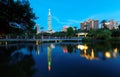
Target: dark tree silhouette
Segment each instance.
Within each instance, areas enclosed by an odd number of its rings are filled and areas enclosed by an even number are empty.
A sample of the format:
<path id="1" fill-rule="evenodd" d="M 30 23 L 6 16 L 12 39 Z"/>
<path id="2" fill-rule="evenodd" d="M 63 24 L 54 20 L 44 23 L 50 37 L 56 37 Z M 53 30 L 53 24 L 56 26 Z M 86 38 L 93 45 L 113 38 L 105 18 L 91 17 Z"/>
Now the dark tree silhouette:
<path id="1" fill-rule="evenodd" d="M 28 32 L 32 30 L 33 30 L 35 24 L 34 20 L 36 19 L 35 14 L 33 12 L 32 8 L 30 8 L 30 4 L 29 4 L 28 0 L 24 1 L 26 0 L 19 1 L 19 0 L 18 1 L 10 0 L 0 0 L 0 33 L 4 33 L 6 34 L 11 33 L 15 33 Z"/>
<path id="2" fill-rule="evenodd" d="M 69 27 L 67 30 L 67 36 L 71 37 L 74 36 L 74 31 L 72 27 Z"/>
<path id="3" fill-rule="evenodd" d="M 120 31 L 120 23 L 118 27 L 119 29 Z"/>

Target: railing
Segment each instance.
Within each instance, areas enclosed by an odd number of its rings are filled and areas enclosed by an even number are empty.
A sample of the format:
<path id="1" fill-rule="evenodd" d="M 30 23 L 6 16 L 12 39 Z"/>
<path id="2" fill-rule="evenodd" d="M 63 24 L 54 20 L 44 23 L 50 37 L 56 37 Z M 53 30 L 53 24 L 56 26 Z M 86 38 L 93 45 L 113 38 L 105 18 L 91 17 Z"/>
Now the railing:
<path id="1" fill-rule="evenodd" d="M 45 37 L 37 36 L 0 36 L 0 41 L 37 41 L 35 40 L 42 41 L 54 41 L 59 40 L 57 41 L 62 40 L 76 40 L 81 41 L 82 39 L 82 37 L 58 37 L 44 36 Z"/>

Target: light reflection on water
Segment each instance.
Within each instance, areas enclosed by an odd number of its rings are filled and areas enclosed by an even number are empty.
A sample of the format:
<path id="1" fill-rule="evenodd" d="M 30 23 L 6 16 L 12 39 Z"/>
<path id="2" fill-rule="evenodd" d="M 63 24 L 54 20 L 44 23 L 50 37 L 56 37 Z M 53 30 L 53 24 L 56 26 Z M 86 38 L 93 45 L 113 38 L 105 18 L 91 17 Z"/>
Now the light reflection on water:
<path id="1" fill-rule="evenodd" d="M 96 59 L 97 60 L 99 59 L 99 53 L 103 54 L 101 56 L 105 57 L 105 58 L 116 58 L 118 55 L 120 53 L 118 52 L 118 48 L 109 49 L 103 53 L 103 52 L 98 52 L 96 51 L 96 53 L 95 52 L 94 48 L 88 49 L 88 46 L 86 44 L 85 45 L 78 45 L 77 48 L 81 50 L 81 54 L 80 54 L 81 57 L 85 57 L 86 59 L 88 59 L 88 60 L 93 60 L 93 59 Z M 96 55 L 95 55 L 96 54 Z"/>
<path id="2" fill-rule="evenodd" d="M 120 51 L 120 45 L 115 43 L 111 44 L 112 43 L 95 43 L 91 44 L 77 43 L 73 43 L 69 44 L 65 43 L 61 43 L 57 44 L 53 43 L 47 43 L 38 45 L 34 44 L 30 44 L 26 43 L 27 44 L 13 44 L 5 46 L 4 45 L 0 45 L 0 54 L 1 66 L 0 64 L 1 69 L 0 71 L 6 72 L 9 74 L 2 73 L 0 76 L 1 77 L 10 77 L 8 76 L 17 77 L 120 77 L 120 72 L 119 74 L 120 68 L 120 55 L 119 57 Z M 17 72 L 17 74 L 15 74 L 15 70 L 21 71 L 25 71 L 23 72 Z M 7 69 L 7 71 L 4 71 L 4 69 Z"/>

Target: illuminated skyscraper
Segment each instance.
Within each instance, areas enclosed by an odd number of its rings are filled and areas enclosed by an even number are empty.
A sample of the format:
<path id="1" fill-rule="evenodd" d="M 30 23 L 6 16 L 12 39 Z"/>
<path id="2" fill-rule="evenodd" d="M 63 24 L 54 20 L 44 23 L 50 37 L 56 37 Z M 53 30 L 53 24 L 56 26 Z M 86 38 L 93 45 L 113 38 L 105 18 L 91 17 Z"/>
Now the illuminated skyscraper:
<path id="1" fill-rule="evenodd" d="M 52 29 L 51 28 L 52 25 L 51 20 L 51 13 L 49 8 L 48 15 L 48 31 L 49 33 Z"/>

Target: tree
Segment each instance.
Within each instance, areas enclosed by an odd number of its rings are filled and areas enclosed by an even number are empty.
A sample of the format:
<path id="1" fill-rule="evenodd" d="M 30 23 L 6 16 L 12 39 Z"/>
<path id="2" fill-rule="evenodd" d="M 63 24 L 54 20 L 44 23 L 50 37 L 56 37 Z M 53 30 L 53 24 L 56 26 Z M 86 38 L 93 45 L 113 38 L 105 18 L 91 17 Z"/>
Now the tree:
<path id="1" fill-rule="evenodd" d="M 93 37 L 91 38 L 95 37 L 96 31 L 97 30 L 92 30 L 94 29 L 88 31 L 88 36 Z"/>
<path id="2" fill-rule="evenodd" d="M 44 28 L 44 27 L 40 27 L 41 31 L 42 33 Z"/>
<path id="3" fill-rule="evenodd" d="M 102 26 L 102 28 L 107 29 L 108 29 L 106 24 L 104 23 L 108 22 L 106 20 L 102 20 L 101 22 Z"/>
<path id="4" fill-rule="evenodd" d="M 78 27 L 74 26 L 75 31 L 78 29 L 76 28 Z"/>
<path id="5" fill-rule="evenodd" d="M 112 37 L 120 37 L 120 30 L 113 30 L 111 31 L 112 33 Z"/>
<path id="6" fill-rule="evenodd" d="M 120 23 L 118 27 L 119 29 L 120 31 Z"/>
<path id="7" fill-rule="evenodd" d="M 69 27 L 67 30 L 67 36 L 70 37 L 74 36 L 74 31 L 72 27 Z"/>
<path id="8" fill-rule="evenodd" d="M 77 28 L 78 27 L 74 26 L 74 32 L 77 33 Z"/>
<path id="9" fill-rule="evenodd" d="M 71 53 L 74 51 L 73 49 L 75 47 L 71 45 L 67 45 L 68 52 Z"/>
<path id="10" fill-rule="evenodd" d="M 102 40 L 107 40 L 111 38 L 112 32 L 110 30 L 104 29 L 98 29 L 96 30 L 92 30 L 88 32 L 88 36 L 90 37 L 94 37 L 95 39 Z"/>
<path id="11" fill-rule="evenodd" d="M 97 39 L 106 40 L 107 40 L 111 38 L 111 34 L 112 34 L 110 30 L 105 30 L 107 29 L 104 30 L 100 29 L 98 30 L 97 31 L 95 36 Z"/>
<path id="12" fill-rule="evenodd" d="M 0 3 L 0 15 L 1 13 L 0 18 L 0 33 L 6 33 L 4 34 L 14 33 L 29 32 L 34 29 L 35 22 L 34 21 L 36 18 L 35 14 L 33 12 L 32 8 L 30 8 L 30 4 L 29 4 L 28 0 L 27 1 L 23 0 L 21 1 L 17 0 L 19 1 L 9 0 L 1 0 Z"/>

